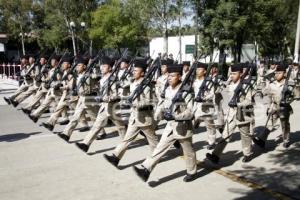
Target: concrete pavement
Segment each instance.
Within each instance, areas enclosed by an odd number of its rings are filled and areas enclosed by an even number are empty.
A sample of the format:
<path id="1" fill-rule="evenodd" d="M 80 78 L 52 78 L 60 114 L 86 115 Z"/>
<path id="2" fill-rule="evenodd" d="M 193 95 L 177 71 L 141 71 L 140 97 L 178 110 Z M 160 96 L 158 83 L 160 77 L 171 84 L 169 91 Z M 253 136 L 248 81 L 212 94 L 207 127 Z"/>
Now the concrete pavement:
<path id="1" fill-rule="evenodd" d="M 2 97 L 8 95 L 16 88 L 6 81 L 1 80 L 0 86 L 0 200 L 23 199 L 56 199 L 60 200 L 67 199 L 81 200 L 104 199 L 175 199 L 265 199 L 300 199 L 300 143 L 300 125 L 298 121 L 300 115 L 297 108 L 291 118 L 292 144 L 289 149 L 285 150 L 277 139 L 281 130 L 276 130 L 271 134 L 265 151 L 255 148 L 256 158 L 246 165 L 241 162 L 241 143 L 239 139 L 239 134 L 235 134 L 232 141 L 227 147 L 221 160 L 220 169 L 215 170 L 202 163 L 206 153 L 206 134 L 202 132 L 206 128 L 200 127 L 194 137 L 194 146 L 197 151 L 197 159 L 199 160 L 198 179 L 190 183 L 185 183 L 181 180 L 185 174 L 185 164 L 180 150 L 172 149 L 152 173 L 148 183 L 144 183 L 133 173 L 132 166 L 141 163 L 149 153 L 149 149 L 142 138 L 137 140 L 126 153 L 120 164 L 121 170 L 116 169 L 104 160 L 103 153 L 110 153 L 120 140 L 112 126 L 106 129 L 110 137 L 101 141 L 94 141 L 87 156 L 73 145 L 75 141 L 81 141 L 87 133 L 75 132 L 71 139 L 71 144 L 67 144 L 56 135 L 40 126 L 41 122 L 46 121 L 50 114 L 44 114 L 41 119 L 35 125 L 19 108 L 14 108 L 5 104 Z M 265 123 L 264 111 L 265 107 L 262 101 L 257 109 L 256 118 L 256 125 L 258 132 Z M 53 132 L 59 132 L 63 130 L 64 126 L 57 126 Z M 294 109 L 300 102 L 295 102 Z M 161 134 L 162 129 L 156 133 Z"/>

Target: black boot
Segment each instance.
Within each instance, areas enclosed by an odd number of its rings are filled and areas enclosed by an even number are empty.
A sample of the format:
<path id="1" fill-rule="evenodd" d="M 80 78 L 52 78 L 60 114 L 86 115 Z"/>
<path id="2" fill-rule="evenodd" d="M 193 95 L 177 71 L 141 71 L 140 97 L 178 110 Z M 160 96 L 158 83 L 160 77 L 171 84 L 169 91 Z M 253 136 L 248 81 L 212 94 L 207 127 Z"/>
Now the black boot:
<path id="1" fill-rule="evenodd" d="M 79 128 L 79 132 L 85 132 L 90 130 L 90 127 L 86 126 L 87 127 L 83 127 Z"/>
<path id="2" fill-rule="evenodd" d="M 32 112 L 30 110 L 23 108 L 20 109 L 26 114 L 28 115 Z"/>
<path id="3" fill-rule="evenodd" d="M 283 145 L 283 147 L 287 149 L 290 145 L 290 142 L 284 142 Z"/>
<path id="4" fill-rule="evenodd" d="M 102 140 L 106 138 L 107 136 L 107 134 L 105 132 L 104 134 L 98 135 L 97 134 L 96 140 Z"/>
<path id="5" fill-rule="evenodd" d="M 219 160 L 219 157 L 216 155 L 212 153 L 207 153 L 206 155 L 206 159 L 207 159 L 213 163 L 214 164 L 218 164 Z"/>
<path id="6" fill-rule="evenodd" d="M 5 101 L 9 106 L 11 103 L 10 99 L 6 97 L 3 97 Z"/>
<path id="7" fill-rule="evenodd" d="M 61 125 L 67 125 L 69 122 L 69 120 L 65 120 L 59 123 Z"/>
<path id="8" fill-rule="evenodd" d="M 145 182 L 147 182 L 148 179 L 150 175 L 149 169 L 148 171 L 147 169 L 143 167 L 144 168 L 139 168 L 135 166 L 133 166 L 133 168 L 136 174 Z"/>
<path id="9" fill-rule="evenodd" d="M 14 100 L 10 100 L 12 105 L 15 107 L 16 107 L 20 104 L 18 102 Z"/>
<path id="10" fill-rule="evenodd" d="M 183 179 L 184 182 L 190 182 L 196 179 L 196 177 L 197 179 L 196 174 L 187 174 Z"/>
<path id="11" fill-rule="evenodd" d="M 111 155 L 104 154 L 104 158 L 113 165 L 113 166 L 118 167 L 118 162 L 119 164 L 120 159 L 113 154 Z"/>
<path id="12" fill-rule="evenodd" d="M 214 149 L 216 145 L 214 144 L 209 144 L 207 147 L 208 150 L 210 150 Z"/>
<path id="13" fill-rule="evenodd" d="M 34 116 L 30 115 L 28 115 L 31 120 L 35 123 L 38 121 L 38 118 Z"/>
<path id="14" fill-rule="evenodd" d="M 74 144 L 80 149 L 85 152 L 88 152 L 89 146 L 83 143 L 80 143 L 78 142 Z"/>
<path id="15" fill-rule="evenodd" d="M 255 137 L 253 137 L 252 141 L 258 146 L 263 149 L 265 148 L 265 141 L 259 138 Z"/>
<path id="16" fill-rule="evenodd" d="M 176 149 L 180 149 L 181 147 L 180 142 L 177 140 L 176 140 L 173 145 Z"/>
<path id="17" fill-rule="evenodd" d="M 42 126 L 43 126 L 49 130 L 50 131 L 52 131 L 54 128 L 54 126 L 48 123 L 44 123 L 43 121 Z"/>
<path id="18" fill-rule="evenodd" d="M 248 156 L 244 156 L 242 160 L 243 163 L 247 163 L 251 161 L 253 158 L 253 154 L 252 154 Z"/>
<path id="19" fill-rule="evenodd" d="M 59 133 L 58 136 L 67 142 L 69 142 L 70 137 L 69 136 L 62 133 Z"/>

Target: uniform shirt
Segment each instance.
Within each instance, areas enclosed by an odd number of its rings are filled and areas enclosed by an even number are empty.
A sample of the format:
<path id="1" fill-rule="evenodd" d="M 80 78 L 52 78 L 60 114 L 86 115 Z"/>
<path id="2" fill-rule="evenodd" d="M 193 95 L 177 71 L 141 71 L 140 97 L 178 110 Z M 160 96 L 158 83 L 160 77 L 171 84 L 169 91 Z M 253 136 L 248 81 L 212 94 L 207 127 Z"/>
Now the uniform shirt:
<path id="1" fill-rule="evenodd" d="M 165 75 L 160 75 L 162 76 L 158 77 L 155 87 L 155 93 L 158 98 L 160 98 L 161 95 L 165 87 L 166 81 L 167 83 L 168 74 L 163 74 Z"/>

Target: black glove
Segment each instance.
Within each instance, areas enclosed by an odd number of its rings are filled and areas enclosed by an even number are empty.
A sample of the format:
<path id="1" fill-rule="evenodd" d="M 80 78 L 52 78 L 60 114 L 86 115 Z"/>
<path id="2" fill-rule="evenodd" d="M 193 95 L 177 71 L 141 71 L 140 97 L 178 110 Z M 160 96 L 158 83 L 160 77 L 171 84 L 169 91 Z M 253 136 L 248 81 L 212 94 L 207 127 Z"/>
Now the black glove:
<path id="1" fill-rule="evenodd" d="M 59 90 L 60 88 L 61 86 L 62 88 L 62 84 L 58 84 L 54 86 L 54 90 Z"/>
<path id="2" fill-rule="evenodd" d="M 164 112 L 164 119 L 168 121 L 173 120 L 174 120 L 174 117 L 172 113 L 168 111 L 166 112 Z"/>
<path id="3" fill-rule="evenodd" d="M 235 101 L 230 101 L 228 105 L 230 108 L 234 108 L 237 107 L 237 102 Z"/>
<path id="4" fill-rule="evenodd" d="M 133 102 L 132 98 L 129 97 L 126 101 L 126 104 L 132 104 L 132 100 Z"/>

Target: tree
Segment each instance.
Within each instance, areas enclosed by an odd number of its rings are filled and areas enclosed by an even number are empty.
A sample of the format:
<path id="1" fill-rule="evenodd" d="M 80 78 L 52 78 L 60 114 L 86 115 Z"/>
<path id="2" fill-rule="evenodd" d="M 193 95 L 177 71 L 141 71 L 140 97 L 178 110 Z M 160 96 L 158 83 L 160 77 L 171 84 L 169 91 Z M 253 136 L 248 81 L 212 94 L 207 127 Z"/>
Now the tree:
<path id="1" fill-rule="evenodd" d="M 92 27 L 89 31 L 90 37 L 96 42 L 98 47 L 105 48 L 119 48 L 128 47 L 134 49 L 139 46 L 143 45 L 147 41 L 146 32 L 146 28 L 142 22 L 137 18 L 136 14 L 133 9 L 134 9 L 134 5 L 131 7 L 125 4 L 122 4 L 120 0 L 111 0 L 100 6 L 97 10 L 92 13 Z"/>

